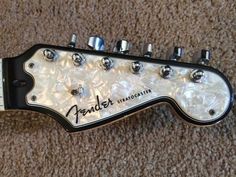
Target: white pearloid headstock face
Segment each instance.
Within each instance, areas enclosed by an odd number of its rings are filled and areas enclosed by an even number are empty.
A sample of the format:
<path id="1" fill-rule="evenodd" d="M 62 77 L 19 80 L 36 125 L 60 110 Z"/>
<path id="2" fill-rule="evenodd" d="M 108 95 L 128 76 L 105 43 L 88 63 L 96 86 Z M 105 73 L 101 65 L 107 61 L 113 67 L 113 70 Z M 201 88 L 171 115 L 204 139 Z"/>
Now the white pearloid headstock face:
<path id="1" fill-rule="evenodd" d="M 38 107 L 42 107 L 57 113 L 61 119 L 65 119 L 73 128 L 78 128 L 87 126 L 112 119 L 115 119 L 159 102 L 169 102 L 184 119 L 192 123 L 200 125 L 207 125 L 217 122 L 223 118 L 227 113 L 231 103 L 231 91 L 228 82 L 221 73 L 210 67 L 183 63 L 183 64 L 173 61 L 166 61 L 155 59 L 135 57 L 118 54 L 111 54 L 100 52 L 94 52 L 83 50 L 64 50 L 61 48 L 56 49 L 52 48 L 50 50 L 55 53 L 47 53 L 51 61 L 45 57 L 46 48 L 40 48 L 33 54 L 31 58 L 24 63 L 24 69 L 26 73 L 32 76 L 34 83 L 32 90 L 26 96 L 26 101 L 29 106 Z M 171 67 L 170 75 L 163 77 L 163 67 Z M 196 78 L 201 77 L 199 81 L 191 79 L 198 69 L 202 72 L 197 73 Z M 131 67 L 143 67 L 136 73 Z M 137 65 L 132 62 L 139 61 Z"/>

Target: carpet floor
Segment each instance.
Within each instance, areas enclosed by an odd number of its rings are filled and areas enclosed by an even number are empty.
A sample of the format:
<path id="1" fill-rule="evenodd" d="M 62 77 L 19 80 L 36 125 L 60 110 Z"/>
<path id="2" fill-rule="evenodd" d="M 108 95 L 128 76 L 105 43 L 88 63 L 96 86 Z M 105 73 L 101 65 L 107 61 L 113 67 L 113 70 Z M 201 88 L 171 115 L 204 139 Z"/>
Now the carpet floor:
<path id="1" fill-rule="evenodd" d="M 109 125 L 86 131 L 72 134 L 67 133 L 57 122 L 45 115 L 27 111 L 0 112 L 0 177 L 48 176 L 63 177 L 85 176 L 120 177 L 168 176 L 173 177 L 178 176 L 205 177 L 236 177 L 236 113 L 235 109 L 219 124 L 209 127 L 195 127 L 182 122 L 171 110 L 169 106 L 165 105 L 157 105 Z M 228 0 L 197 1 L 185 0 L 174 1 L 150 0 L 106 0 L 86 0 L 82 1 L 64 0 L 40 0 L 28 1 L 0 0 L 0 54 L 1 58 L 16 56 L 37 43 L 44 43 L 65 46 L 68 42 L 71 33 L 77 33 L 79 39 L 78 48 L 87 48 L 86 43 L 90 35 L 99 35 L 105 38 L 109 52 L 117 39 L 125 38 L 133 44 L 130 54 L 140 55 L 140 47 L 142 43 L 149 42 L 154 44 L 154 56 L 164 58 L 168 48 L 175 46 L 185 46 L 185 55 L 182 61 L 191 62 L 194 53 L 203 48 L 210 48 L 214 54 L 210 65 L 220 70 L 228 77 L 234 88 L 236 87 L 236 0 Z"/>

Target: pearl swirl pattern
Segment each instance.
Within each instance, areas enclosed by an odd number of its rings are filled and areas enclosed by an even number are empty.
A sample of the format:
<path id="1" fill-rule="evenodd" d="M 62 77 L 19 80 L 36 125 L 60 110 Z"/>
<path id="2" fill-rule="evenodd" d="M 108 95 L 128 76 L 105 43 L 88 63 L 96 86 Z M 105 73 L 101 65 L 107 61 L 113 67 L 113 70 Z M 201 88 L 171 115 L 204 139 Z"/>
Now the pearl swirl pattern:
<path id="1" fill-rule="evenodd" d="M 34 88 L 26 95 L 26 100 L 29 105 L 48 108 L 60 114 L 74 127 L 82 126 L 112 117 L 120 113 L 157 99 L 165 97 L 171 98 L 183 112 L 194 120 L 202 122 L 215 120 L 224 114 L 230 103 L 230 92 L 228 87 L 224 80 L 218 75 L 209 71 L 205 71 L 205 77 L 202 83 L 194 83 L 189 78 L 192 69 L 188 68 L 173 66 L 174 74 L 170 79 L 163 79 L 160 75 L 161 64 L 157 64 L 146 62 L 142 62 L 144 70 L 139 74 L 133 74 L 130 70 L 131 60 L 111 57 L 114 63 L 114 68 L 108 70 L 104 70 L 101 65 L 101 59 L 105 56 L 97 56 L 90 54 L 81 53 L 86 59 L 86 63 L 82 66 L 74 66 L 72 59 L 73 52 L 61 51 L 57 50 L 58 56 L 58 60 L 54 62 L 49 62 L 44 59 L 43 52 L 44 49 L 39 49 L 24 65 L 25 71 L 34 77 Z M 70 90 L 82 86 L 84 91 L 82 95 L 72 95 Z M 30 69 L 29 64 L 34 62 L 34 67 Z M 36 100 L 30 99 L 33 95 L 37 96 Z"/>

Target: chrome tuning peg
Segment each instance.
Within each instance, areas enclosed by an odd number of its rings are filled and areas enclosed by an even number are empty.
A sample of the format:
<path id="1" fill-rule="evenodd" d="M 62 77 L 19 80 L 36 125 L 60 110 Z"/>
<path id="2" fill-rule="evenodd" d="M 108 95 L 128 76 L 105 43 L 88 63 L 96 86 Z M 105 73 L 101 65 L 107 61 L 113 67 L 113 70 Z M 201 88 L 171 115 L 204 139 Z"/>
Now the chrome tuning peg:
<path id="1" fill-rule="evenodd" d="M 126 40 L 119 40 L 119 42 L 118 40 L 114 49 L 114 51 L 118 53 L 127 54 L 129 51 L 130 45 L 128 41 Z"/>
<path id="2" fill-rule="evenodd" d="M 101 64 L 102 68 L 105 70 L 110 70 L 113 66 L 114 64 L 112 59 L 108 57 L 104 57 L 103 59 L 102 57 Z"/>
<path id="3" fill-rule="evenodd" d="M 193 82 L 197 83 L 201 83 L 203 78 L 204 78 L 204 74 L 205 75 L 203 70 L 201 69 L 196 69 L 192 70 L 192 72 L 190 74 L 190 78 Z"/>
<path id="4" fill-rule="evenodd" d="M 203 70 L 201 69 L 194 69 L 190 74 L 190 78 L 193 82 L 197 83 L 201 83 L 203 80 L 205 76 L 205 74 Z M 198 58 L 197 63 L 201 64 L 206 65 L 208 64 L 211 58 L 211 54 L 210 50 L 206 50 L 204 49 L 200 51 L 202 52 L 201 53 L 199 59 Z"/>
<path id="5" fill-rule="evenodd" d="M 135 61 L 134 63 L 133 61 L 130 67 L 132 73 L 134 74 L 138 74 L 142 72 L 144 68 L 142 63 L 138 61 Z"/>
<path id="6" fill-rule="evenodd" d="M 74 65 L 77 66 L 82 66 L 86 61 L 85 57 L 83 57 L 85 56 L 79 53 L 74 53 L 72 56 L 72 60 Z"/>
<path id="7" fill-rule="evenodd" d="M 206 50 L 204 49 L 202 50 L 201 51 L 201 55 L 199 59 L 198 58 L 198 63 L 201 64 L 207 65 L 209 62 L 211 58 L 211 54 L 210 50 Z"/>
<path id="8" fill-rule="evenodd" d="M 176 61 L 180 60 L 183 55 L 184 51 L 183 47 L 174 47 L 172 54 L 170 55 L 168 59 L 171 60 L 175 60 Z"/>
<path id="9" fill-rule="evenodd" d="M 166 66 L 162 66 L 160 70 L 160 74 L 162 78 L 167 79 L 168 79 L 172 76 L 174 71 L 173 70 L 169 65 L 164 65 Z"/>
<path id="10" fill-rule="evenodd" d="M 105 44 L 104 39 L 98 36 L 91 36 L 90 38 L 89 36 L 88 46 L 94 50 L 100 51 L 104 51 L 105 49 Z"/>
<path id="11" fill-rule="evenodd" d="M 164 65 L 166 66 L 162 66 L 160 70 L 160 74 L 162 78 L 167 79 L 172 78 L 170 77 L 174 75 L 174 71 L 172 67 L 168 65 Z M 176 61 L 180 60 L 183 55 L 183 48 L 181 47 L 174 47 L 173 50 L 172 54 L 167 57 L 167 59 Z"/>
<path id="12" fill-rule="evenodd" d="M 133 61 L 130 67 L 131 72 L 134 74 L 140 74 L 144 69 L 144 68 L 143 64 L 139 61 L 135 61 L 134 63 Z M 151 57 L 152 55 L 152 44 L 148 43 L 150 44 L 145 44 L 143 48 L 143 56 L 146 57 Z"/>
<path id="13" fill-rule="evenodd" d="M 75 47 L 77 44 L 77 35 L 73 33 L 71 36 L 71 39 L 68 45 L 68 47 L 75 48 Z"/>
<path id="14" fill-rule="evenodd" d="M 152 53 L 153 45 L 150 43 L 148 43 L 144 45 L 143 50 L 143 56 L 146 57 L 152 57 Z"/>
<path id="15" fill-rule="evenodd" d="M 43 54 L 45 58 L 46 61 L 53 62 L 57 60 L 58 59 L 58 55 L 56 51 L 52 49 L 45 49 L 43 52 Z"/>

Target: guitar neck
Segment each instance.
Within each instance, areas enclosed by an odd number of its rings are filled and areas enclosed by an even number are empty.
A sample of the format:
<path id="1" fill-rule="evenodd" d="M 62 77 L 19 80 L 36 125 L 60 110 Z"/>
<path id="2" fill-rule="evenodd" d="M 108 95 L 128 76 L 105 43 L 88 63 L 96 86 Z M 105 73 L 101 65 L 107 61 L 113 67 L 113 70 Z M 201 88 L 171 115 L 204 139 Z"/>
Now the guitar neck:
<path id="1" fill-rule="evenodd" d="M 2 59 L 0 59 L 0 111 L 5 110 L 4 101 L 3 86 L 3 73 L 2 70 L 3 72 L 2 65 Z"/>

